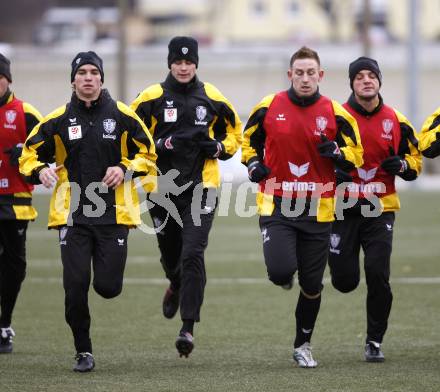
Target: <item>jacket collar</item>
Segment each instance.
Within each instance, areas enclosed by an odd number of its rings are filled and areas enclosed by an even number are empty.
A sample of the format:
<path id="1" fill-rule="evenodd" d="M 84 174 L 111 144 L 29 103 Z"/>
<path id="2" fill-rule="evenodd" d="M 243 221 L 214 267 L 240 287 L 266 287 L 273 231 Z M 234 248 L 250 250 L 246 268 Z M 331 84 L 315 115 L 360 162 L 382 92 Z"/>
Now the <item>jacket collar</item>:
<path id="1" fill-rule="evenodd" d="M 178 82 L 170 72 L 167 76 L 166 80 L 162 83 L 162 86 L 172 91 L 184 94 L 186 94 L 190 92 L 201 85 L 201 83 L 196 74 L 193 79 L 187 83 L 182 83 Z"/>
<path id="2" fill-rule="evenodd" d="M 347 102 L 349 106 L 359 114 L 363 116 L 371 116 L 375 114 L 380 111 L 380 110 L 383 106 L 383 99 L 381 95 L 380 94 L 378 95 L 379 99 L 379 104 L 372 110 L 374 111 L 369 112 L 362 106 L 357 102 L 353 92 L 349 98 Z"/>
<path id="3" fill-rule="evenodd" d="M 321 96 L 319 92 L 319 87 L 317 90 L 313 95 L 305 97 L 302 97 L 298 96 L 293 87 L 292 85 L 287 92 L 288 95 L 290 100 L 295 104 L 302 107 L 306 107 L 311 105 L 318 101 Z"/>

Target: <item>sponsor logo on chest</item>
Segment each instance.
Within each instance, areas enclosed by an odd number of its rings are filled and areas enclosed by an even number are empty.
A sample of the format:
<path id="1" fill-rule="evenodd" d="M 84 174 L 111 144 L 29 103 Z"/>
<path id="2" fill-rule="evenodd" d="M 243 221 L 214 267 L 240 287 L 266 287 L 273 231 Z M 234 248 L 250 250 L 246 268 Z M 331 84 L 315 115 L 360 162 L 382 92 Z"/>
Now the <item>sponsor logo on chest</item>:
<path id="1" fill-rule="evenodd" d="M 83 138 L 82 137 L 82 132 L 81 125 L 74 125 L 68 127 L 68 132 L 69 140 L 74 140 Z"/>
<path id="2" fill-rule="evenodd" d="M 177 108 L 169 107 L 168 107 L 164 109 L 164 122 L 168 123 L 171 122 L 176 122 L 177 120 Z M 170 102 L 171 106 L 173 103 L 173 101 L 168 101 L 167 100 L 167 104 Z"/>
<path id="3" fill-rule="evenodd" d="M 17 111 L 13 110 L 7 110 L 5 113 L 5 118 L 6 122 L 4 124 L 4 128 L 7 129 L 14 129 L 14 131 L 17 127 L 17 124 L 16 126 L 15 122 L 17 115 Z"/>

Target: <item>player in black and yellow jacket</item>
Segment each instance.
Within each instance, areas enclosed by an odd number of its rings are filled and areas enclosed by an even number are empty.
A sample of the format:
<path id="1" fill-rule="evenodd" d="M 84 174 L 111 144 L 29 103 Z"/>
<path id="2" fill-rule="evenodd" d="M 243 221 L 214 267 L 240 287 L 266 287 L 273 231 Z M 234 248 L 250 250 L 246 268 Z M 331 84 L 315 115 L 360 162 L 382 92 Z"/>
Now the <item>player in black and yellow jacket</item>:
<path id="1" fill-rule="evenodd" d="M 0 353 L 12 353 L 12 339 L 15 334 L 11 327 L 12 315 L 22 282 L 25 278 L 26 268 L 26 252 L 25 245 L 28 222 L 36 218 L 37 214 L 31 203 L 33 187 L 25 182 L 18 169 L 18 160 L 21 154 L 23 144 L 26 138 L 41 119 L 40 113 L 31 105 L 16 98 L 9 88 L 12 78 L 10 67 L 10 62 L 4 55 L 0 54 L 0 309 Z"/>
<path id="2" fill-rule="evenodd" d="M 72 330 L 77 356 L 75 371 L 84 372 L 92 370 L 94 366 L 90 336 L 90 317 L 88 305 L 88 293 L 91 275 L 91 259 L 94 272 L 93 285 L 96 292 L 105 298 L 116 297 L 122 291 L 123 275 L 127 254 L 128 229 L 140 224 L 140 214 L 137 194 L 132 178 L 125 179 L 125 174 L 143 175 L 155 173 L 154 163 L 156 159 L 154 144 L 147 129 L 134 112 L 121 102 L 114 101 L 102 86 L 104 79 L 102 60 L 93 52 L 81 52 L 72 61 L 71 81 L 74 92 L 69 103 L 59 108 L 44 118 L 27 139 L 20 162 L 20 171 L 33 182 L 40 182 L 48 188 L 56 182 L 50 205 L 48 228 L 58 228 L 63 268 L 63 279 L 65 292 L 66 320 Z M 56 167 L 48 167 L 51 162 L 56 162 Z"/>
<path id="3" fill-rule="evenodd" d="M 422 126 L 421 131 L 419 135 L 419 149 L 425 157 L 430 158 L 434 158 L 440 155 L 440 106 L 429 116 L 427 117 Z"/>
<path id="4" fill-rule="evenodd" d="M 176 342 L 177 349 L 181 355 L 187 356 L 193 350 L 193 324 L 199 321 L 206 280 L 204 260 L 204 255 L 216 207 L 216 197 L 210 197 L 221 182 L 218 161 L 230 158 L 241 145 L 241 122 L 232 105 L 212 84 L 201 82 L 196 75 L 196 69 L 198 65 L 198 42 L 191 37 L 175 37 L 169 43 L 168 65 L 171 71 L 163 83 L 152 85 L 140 93 L 131 106 L 151 131 L 156 147 L 158 156 L 157 163 L 158 169 L 163 176 L 174 169 L 179 172 L 175 180 L 176 185 L 187 190 L 178 195 L 170 195 L 170 200 L 178 211 L 180 222 L 170 216 L 168 210 L 156 204 L 150 211 L 157 233 L 157 237 L 161 254 L 161 262 L 170 283 L 163 300 L 163 312 L 165 317 L 170 318 L 174 317 L 180 304 L 180 311 L 183 324 Z M 193 202 L 199 197 L 201 201 L 198 205 L 200 220 L 194 216 Z M 166 193 L 168 189 L 162 189 L 159 181 L 158 192 Z"/>

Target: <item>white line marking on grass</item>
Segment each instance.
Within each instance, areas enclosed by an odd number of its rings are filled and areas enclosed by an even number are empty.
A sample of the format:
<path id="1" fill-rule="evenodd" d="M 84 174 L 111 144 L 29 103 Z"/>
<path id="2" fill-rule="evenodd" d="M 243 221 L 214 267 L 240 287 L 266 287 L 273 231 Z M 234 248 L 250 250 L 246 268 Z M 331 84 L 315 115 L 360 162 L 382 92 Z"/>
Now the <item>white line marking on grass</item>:
<path id="1" fill-rule="evenodd" d="M 208 278 L 208 284 L 216 285 L 237 284 L 247 285 L 262 284 L 271 284 L 269 280 L 265 278 Z M 440 284 L 440 277 L 410 277 L 406 278 L 403 277 L 391 279 L 391 284 L 417 285 Z M 168 284 L 168 280 L 163 278 L 124 278 L 124 284 L 143 285 L 163 285 Z M 30 277 L 25 280 L 32 283 L 62 283 L 62 279 L 54 277 Z M 324 283 L 329 284 L 331 279 L 325 277 Z M 362 283 L 366 283 L 364 279 Z"/>

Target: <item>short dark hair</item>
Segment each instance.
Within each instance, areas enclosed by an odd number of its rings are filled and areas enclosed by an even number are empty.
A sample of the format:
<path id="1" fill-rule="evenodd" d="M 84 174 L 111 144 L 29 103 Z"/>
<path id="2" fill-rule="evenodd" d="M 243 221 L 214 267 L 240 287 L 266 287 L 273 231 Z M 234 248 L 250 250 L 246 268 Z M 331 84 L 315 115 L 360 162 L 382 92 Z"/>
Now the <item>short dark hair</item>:
<path id="1" fill-rule="evenodd" d="M 293 54 L 290 60 L 290 66 L 291 68 L 295 60 L 300 59 L 315 59 L 320 67 L 320 60 L 319 56 L 317 52 L 305 46 L 303 46 Z"/>

